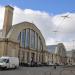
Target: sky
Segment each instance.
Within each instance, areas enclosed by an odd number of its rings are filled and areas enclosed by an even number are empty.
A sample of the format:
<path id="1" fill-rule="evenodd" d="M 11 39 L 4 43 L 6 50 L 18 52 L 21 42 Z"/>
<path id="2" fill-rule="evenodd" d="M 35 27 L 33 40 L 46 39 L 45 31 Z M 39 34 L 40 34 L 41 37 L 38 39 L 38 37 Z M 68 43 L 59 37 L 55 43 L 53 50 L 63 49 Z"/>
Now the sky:
<path id="1" fill-rule="evenodd" d="M 58 14 L 66 12 L 74 12 L 75 10 L 75 0 L 0 0 L 0 5 L 4 6 L 5 5 L 11 5 L 16 6 L 22 9 L 26 9 L 24 8 L 36 10 L 45 11 L 49 13 Z"/>
<path id="2" fill-rule="evenodd" d="M 9 5 L 11 5 L 14 9 L 13 21 L 13 25 L 21 22 L 26 21 L 34 23 L 40 30 L 44 37 L 46 42 L 46 45 L 51 45 L 56 44 L 62 42 L 65 46 L 67 50 L 70 50 L 75 49 L 75 40 L 74 42 L 75 38 L 75 0 L 0 0 L 0 29 L 2 29 L 4 17 L 4 6 Z M 67 16 L 65 15 L 69 16 L 65 18 L 62 16 Z"/>

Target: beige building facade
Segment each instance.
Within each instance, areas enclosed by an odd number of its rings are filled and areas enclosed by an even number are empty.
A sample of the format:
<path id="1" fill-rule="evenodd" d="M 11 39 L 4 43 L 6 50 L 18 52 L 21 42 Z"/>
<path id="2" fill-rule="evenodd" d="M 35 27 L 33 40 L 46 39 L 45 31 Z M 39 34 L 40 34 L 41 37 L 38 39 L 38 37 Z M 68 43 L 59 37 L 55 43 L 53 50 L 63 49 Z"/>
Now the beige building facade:
<path id="1" fill-rule="evenodd" d="M 75 65 L 75 49 L 74 49 L 70 51 L 67 51 L 67 63 L 70 65 Z"/>
<path id="2" fill-rule="evenodd" d="M 40 31 L 34 24 L 29 22 L 25 22 L 19 23 L 15 25 L 12 25 L 13 15 L 14 8 L 13 8 L 10 6 L 5 6 L 5 14 L 4 19 L 3 28 L 4 29 L 0 30 L 0 57 L 3 56 L 9 56 L 18 57 L 20 62 L 21 63 L 30 64 L 35 63 L 40 64 L 44 63 L 45 64 L 49 64 L 49 62 L 53 63 L 53 64 L 57 63 L 58 64 L 67 64 L 65 63 L 72 61 L 70 62 L 75 62 L 75 61 L 74 57 L 75 58 L 74 54 L 71 54 L 74 56 L 70 57 L 66 55 L 66 50 L 64 45 L 62 44 L 64 43 L 60 43 L 52 47 L 53 46 L 49 46 L 49 48 L 47 48 L 44 37 L 43 36 Z M 51 49 L 52 48 L 54 49 Z"/>
<path id="3" fill-rule="evenodd" d="M 38 63 L 47 63 L 47 52 L 48 52 L 46 48 L 46 45 L 45 40 L 40 31 L 33 23 L 25 22 L 20 23 L 12 26 L 13 12 L 14 9 L 10 6 L 6 6 L 5 8 L 5 12 L 4 21 L 3 28 L 0 32 L 0 56 L 12 56 L 19 57 L 20 63 L 28 63 L 30 64 L 35 62 Z"/>

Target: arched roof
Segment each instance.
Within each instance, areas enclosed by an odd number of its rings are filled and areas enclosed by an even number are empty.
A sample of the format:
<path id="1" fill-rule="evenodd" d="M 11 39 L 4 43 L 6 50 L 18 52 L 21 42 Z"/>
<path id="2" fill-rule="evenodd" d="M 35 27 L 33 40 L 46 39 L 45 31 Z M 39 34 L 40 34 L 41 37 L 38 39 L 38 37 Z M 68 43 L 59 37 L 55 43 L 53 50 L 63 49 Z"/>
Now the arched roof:
<path id="1" fill-rule="evenodd" d="M 64 45 L 62 44 L 64 43 L 59 43 L 56 50 L 58 51 L 56 53 L 60 55 L 61 56 L 65 57 L 66 55 L 66 50 Z"/>
<path id="2" fill-rule="evenodd" d="M 14 25 L 13 26 L 10 30 L 7 36 L 7 38 L 8 38 L 13 41 L 18 42 L 17 38 L 18 38 L 19 33 L 24 29 L 25 29 L 29 28 L 35 30 L 33 31 L 37 32 L 41 39 L 43 46 L 43 50 L 47 50 L 46 47 L 46 45 L 45 40 L 40 31 L 33 23 L 25 22 L 24 22 Z"/>
<path id="3" fill-rule="evenodd" d="M 61 56 L 66 56 L 66 50 L 64 45 L 62 44 L 64 43 L 59 43 L 56 45 L 48 45 L 47 47 L 49 52 L 54 53 L 52 54 L 57 54 Z"/>

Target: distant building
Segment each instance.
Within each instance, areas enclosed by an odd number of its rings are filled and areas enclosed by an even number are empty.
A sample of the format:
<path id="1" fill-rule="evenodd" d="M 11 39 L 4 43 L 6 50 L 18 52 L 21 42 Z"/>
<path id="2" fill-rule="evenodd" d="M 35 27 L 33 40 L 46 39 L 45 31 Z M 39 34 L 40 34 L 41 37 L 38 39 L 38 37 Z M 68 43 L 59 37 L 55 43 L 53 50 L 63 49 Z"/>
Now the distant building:
<path id="1" fill-rule="evenodd" d="M 75 49 L 74 49 L 70 51 L 67 51 L 67 63 L 70 64 L 75 65 Z"/>
<path id="2" fill-rule="evenodd" d="M 53 63 L 64 64 L 66 64 L 66 59 L 67 61 L 66 54 L 66 50 L 63 44 L 64 43 L 60 43 L 56 45 L 48 45 L 47 48 L 49 52 L 49 60 L 47 60 Z"/>
<path id="3" fill-rule="evenodd" d="M 47 52 L 48 52 L 46 48 L 46 45 L 45 40 L 40 31 L 33 23 L 25 22 L 19 23 L 15 25 L 12 26 L 13 12 L 14 8 L 13 8 L 10 6 L 5 6 L 5 12 L 4 21 L 3 28 L 4 29 L 0 30 L 0 56 L 12 56 L 19 57 L 20 63 L 30 63 L 34 62 L 39 63 L 47 63 Z"/>

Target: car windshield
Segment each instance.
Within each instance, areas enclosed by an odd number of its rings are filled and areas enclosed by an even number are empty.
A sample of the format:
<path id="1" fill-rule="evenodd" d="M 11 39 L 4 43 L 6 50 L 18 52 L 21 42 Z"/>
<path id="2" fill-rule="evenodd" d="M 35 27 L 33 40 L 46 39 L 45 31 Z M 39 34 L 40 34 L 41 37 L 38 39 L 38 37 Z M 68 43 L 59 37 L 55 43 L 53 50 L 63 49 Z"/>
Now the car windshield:
<path id="1" fill-rule="evenodd" d="M 0 59 L 0 63 L 4 63 L 2 62 L 8 63 L 9 61 L 9 59 Z"/>

